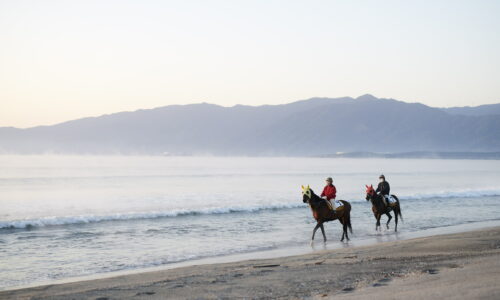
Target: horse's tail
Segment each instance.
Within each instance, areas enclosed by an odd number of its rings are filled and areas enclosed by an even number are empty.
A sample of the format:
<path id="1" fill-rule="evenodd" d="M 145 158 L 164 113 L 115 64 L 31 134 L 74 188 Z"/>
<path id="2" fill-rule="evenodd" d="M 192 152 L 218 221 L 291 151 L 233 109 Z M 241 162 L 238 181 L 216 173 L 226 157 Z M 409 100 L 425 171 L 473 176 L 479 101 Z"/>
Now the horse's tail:
<path id="1" fill-rule="evenodd" d="M 352 235 L 352 229 L 350 215 L 349 215 L 347 219 L 347 225 L 350 232 Z"/>
<path id="2" fill-rule="evenodd" d="M 391 196 L 394 197 L 396 200 L 398 204 L 397 208 L 398 206 L 398 208 L 396 212 L 401 219 L 401 221 L 404 221 L 403 218 L 401 211 L 401 207 L 399 199 L 394 195 Z"/>
<path id="3" fill-rule="evenodd" d="M 351 207 L 352 207 L 348 201 L 342 200 L 341 200 L 344 204 L 346 207 L 346 224 L 351 234 L 352 234 L 351 218 L 350 217 Z"/>

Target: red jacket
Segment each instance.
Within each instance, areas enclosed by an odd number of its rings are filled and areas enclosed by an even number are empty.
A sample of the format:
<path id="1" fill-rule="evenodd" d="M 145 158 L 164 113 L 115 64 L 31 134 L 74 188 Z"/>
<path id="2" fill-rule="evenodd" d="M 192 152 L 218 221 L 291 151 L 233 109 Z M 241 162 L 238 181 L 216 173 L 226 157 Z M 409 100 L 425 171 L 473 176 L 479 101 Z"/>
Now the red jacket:
<path id="1" fill-rule="evenodd" d="M 321 193 L 321 197 L 322 197 L 326 196 L 327 200 L 335 199 L 336 197 L 336 189 L 334 185 L 327 185 L 326 187 L 325 185 L 323 192 Z"/>

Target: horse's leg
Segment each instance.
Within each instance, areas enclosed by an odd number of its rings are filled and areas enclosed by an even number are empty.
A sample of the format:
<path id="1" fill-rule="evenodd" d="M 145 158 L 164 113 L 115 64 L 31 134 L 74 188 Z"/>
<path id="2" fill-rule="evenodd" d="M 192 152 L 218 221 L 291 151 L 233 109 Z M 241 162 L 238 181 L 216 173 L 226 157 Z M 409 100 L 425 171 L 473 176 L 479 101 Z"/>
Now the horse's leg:
<path id="1" fill-rule="evenodd" d="M 376 219 L 377 217 L 376 227 L 376 231 L 378 231 L 380 226 L 381 226 L 380 223 L 381 214 L 377 214 L 377 215 Z"/>
<path id="2" fill-rule="evenodd" d="M 398 220 L 399 207 L 396 207 L 397 210 L 395 210 L 395 232 L 397 232 Z"/>
<path id="3" fill-rule="evenodd" d="M 327 241 L 324 229 L 323 223 L 322 222 L 320 226 L 321 230 L 324 240 L 325 243 Z"/>
<path id="4" fill-rule="evenodd" d="M 344 217 L 343 228 L 344 233 L 343 236 L 344 236 L 345 233 L 345 236 L 347 240 L 348 241 L 349 241 L 348 232 L 348 221 L 349 223 L 348 217 Z M 343 242 L 343 237 L 342 239 Z"/>
<path id="5" fill-rule="evenodd" d="M 320 226 L 320 223 L 318 222 L 313 231 L 312 237 L 311 241 L 313 241 L 315 236 L 315 234 L 317 230 Z"/>
<path id="6" fill-rule="evenodd" d="M 347 226 L 344 218 L 339 218 L 339 222 L 343 225 L 343 232 L 341 240 L 341 242 L 343 242 L 345 237 L 346 232 L 346 228 Z"/>
<path id="7" fill-rule="evenodd" d="M 389 229 L 389 224 L 392 218 L 391 214 L 389 213 L 391 212 L 387 212 L 386 215 L 388 216 L 388 220 L 386 224 L 386 228 Z"/>

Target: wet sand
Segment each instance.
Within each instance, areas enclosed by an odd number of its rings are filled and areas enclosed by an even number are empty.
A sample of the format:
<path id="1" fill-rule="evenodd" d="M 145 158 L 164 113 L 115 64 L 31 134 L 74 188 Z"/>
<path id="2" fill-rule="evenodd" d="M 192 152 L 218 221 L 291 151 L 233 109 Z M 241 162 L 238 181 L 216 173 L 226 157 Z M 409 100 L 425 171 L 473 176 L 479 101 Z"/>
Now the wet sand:
<path id="1" fill-rule="evenodd" d="M 120 276 L 108 278 L 0 292 L 0 299 L 166 299 L 232 299 L 236 298 L 259 299 L 426 299 L 500 299 L 500 227 L 481 230 L 382 243 L 369 246 L 320 251 L 303 255 L 270 259 L 241 261 L 232 263 L 203 265 Z"/>

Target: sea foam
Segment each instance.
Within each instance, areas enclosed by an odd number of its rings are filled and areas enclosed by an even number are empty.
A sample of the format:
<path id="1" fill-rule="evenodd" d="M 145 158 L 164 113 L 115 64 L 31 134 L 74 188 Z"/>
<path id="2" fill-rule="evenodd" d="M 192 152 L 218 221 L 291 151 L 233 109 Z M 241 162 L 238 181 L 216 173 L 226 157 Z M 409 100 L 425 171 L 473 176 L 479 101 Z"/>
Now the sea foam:
<path id="1" fill-rule="evenodd" d="M 182 209 L 162 211 L 138 212 L 133 212 L 97 215 L 87 215 L 65 216 L 47 217 L 5 221 L 0 221 L 0 229 L 18 229 L 36 227 L 81 224 L 114 221 L 163 218 L 187 216 L 224 214 L 237 213 L 251 213 L 269 210 L 277 210 L 298 208 L 306 206 L 301 200 L 293 203 L 282 203 L 266 205 L 244 206 L 220 207 L 203 208 L 188 210 L 190 209 L 182 210 Z M 489 189 L 485 190 L 467 190 L 452 192 L 441 192 L 425 194 L 398 195 L 399 199 L 403 201 L 410 201 L 431 199 L 462 198 L 476 198 L 500 196 L 500 190 L 496 189 Z M 352 203 L 360 202 L 365 202 L 359 199 L 346 199 Z"/>
<path id="2" fill-rule="evenodd" d="M 135 220 L 140 219 L 150 219 L 185 216 L 206 215 L 210 215 L 234 213 L 251 213 L 266 210 L 289 209 L 305 206 L 300 202 L 296 203 L 281 204 L 257 206 L 241 206 L 227 207 L 205 208 L 190 210 L 176 210 L 164 211 L 138 212 L 120 213 L 104 215 L 84 215 L 70 216 L 48 217 L 7 221 L 0 221 L 0 229 L 15 229 L 50 226 L 80 224 L 101 222 L 110 221 Z"/>

